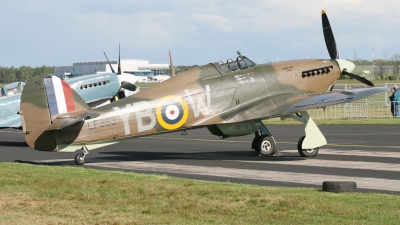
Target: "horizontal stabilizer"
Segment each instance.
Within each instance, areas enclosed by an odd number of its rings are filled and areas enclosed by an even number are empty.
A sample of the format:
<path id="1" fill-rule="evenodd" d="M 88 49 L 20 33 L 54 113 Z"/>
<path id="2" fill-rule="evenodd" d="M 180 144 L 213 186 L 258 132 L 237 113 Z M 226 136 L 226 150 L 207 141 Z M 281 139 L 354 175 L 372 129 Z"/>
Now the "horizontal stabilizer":
<path id="1" fill-rule="evenodd" d="M 93 112 L 84 112 L 80 114 L 78 112 L 76 113 L 71 113 L 56 117 L 55 119 L 54 117 L 52 124 L 45 130 L 52 130 L 61 129 L 67 127 L 85 120 L 92 119 L 98 117 L 100 114 Z"/>

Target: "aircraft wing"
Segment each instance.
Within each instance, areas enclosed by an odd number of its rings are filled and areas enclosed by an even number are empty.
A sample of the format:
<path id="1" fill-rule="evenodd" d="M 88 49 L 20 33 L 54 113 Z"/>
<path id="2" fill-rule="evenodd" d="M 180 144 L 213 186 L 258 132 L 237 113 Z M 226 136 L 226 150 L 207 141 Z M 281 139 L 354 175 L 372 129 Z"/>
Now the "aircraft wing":
<path id="1" fill-rule="evenodd" d="M 389 91 L 391 89 L 385 88 L 364 88 L 360 89 L 337 91 L 315 94 L 285 95 L 280 95 L 262 99 L 256 99 L 252 102 L 234 107 L 216 114 L 201 119 L 189 125 L 192 126 L 204 126 L 214 124 L 233 123 L 251 120 L 276 118 L 282 116 L 291 114 L 310 109 L 317 108 L 344 103 L 367 97 L 373 95 Z"/>
<path id="2" fill-rule="evenodd" d="M 339 104 L 352 101 L 359 99 L 365 98 L 369 96 L 389 91 L 389 88 L 361 88 L 363 89 L 347 90 L 330 92 L 308 96 L 307 95 L 302 99 L 287 105 L 283 107 L 279 110 L 282 114 L 290 114 L 305 110 Z"/>

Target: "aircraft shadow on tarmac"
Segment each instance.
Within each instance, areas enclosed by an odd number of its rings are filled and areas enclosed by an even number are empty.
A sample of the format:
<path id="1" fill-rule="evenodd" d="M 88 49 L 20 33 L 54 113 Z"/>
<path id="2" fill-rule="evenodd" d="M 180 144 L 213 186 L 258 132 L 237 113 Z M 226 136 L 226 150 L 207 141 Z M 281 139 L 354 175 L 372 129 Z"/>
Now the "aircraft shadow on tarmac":
<path id="1" fill-rule="evenodd" d="M 25 141 L 21 142 L 9 141 L 0 141 L 0 146 L 16 147 L 29 147 Z"/>
<path id="2" fill-rule="evenodd" d="M 101 152 L 97 153 L 91 157 L 88 154 L 87 165 L 91 163 L 121 162 L 148 161 L 178 160 L 188 160 L 186 159 L 195 160 L 231 160 L 260 161 L 300 161 L 307 160 L 303 157 L 295 155 L 262 156 L 258 156 L 255 152 L 243 151 L 227 151 L 205 152 L 188 153 L 174 152 L 151 152 L 129 151 L 111 151 L 107 152 Z M 35 160 L 31 161 L 15 160 L 15 162 L 42 165 L 69 166 L 74 166 L 75 164 L 73 159 L 62 159 L 58 160 Z M 110 155 L 108 156 L 101 156 L 103 155 Z"/>
<path id="3" fill-rule="evenodd" d="M 205 152 L 188 153 L 174 152 L 144 152 L 134 151 L 130 152 L 124 151 L 112 151 L 108 152 L 102 152 L 98 154 L 108 154 L 111 156 L 101 157 L 96 157 L 95 159 L 102 162 L 115 161 L 138 161 L 161 160 L 176 160 L 183 159 L 206 160 L 236 160 L 259 161 L 298 161 L 307 160 L 303 157 L 295 155 L 262 156 L 258 156 L 255 152 L 245 151 L 227 151 Z M 88 162 L 92 159 L 89 157 Z"/>

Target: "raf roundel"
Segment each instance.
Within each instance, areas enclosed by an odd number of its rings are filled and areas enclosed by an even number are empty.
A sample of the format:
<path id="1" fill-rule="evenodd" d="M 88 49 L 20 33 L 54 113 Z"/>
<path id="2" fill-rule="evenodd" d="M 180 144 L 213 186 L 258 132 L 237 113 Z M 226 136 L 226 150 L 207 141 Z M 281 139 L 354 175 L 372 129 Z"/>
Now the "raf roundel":
<path id="1" fill-rule="evenodd" d="M 170 130 L 176 129 L 182 126 L 186 121 L 188 117 L 188 108 L 186 104 L 180 97 L 172 95 L 165 97 L 161 99 L 158 106 L 156 110 L 157 119 L 160 125 L 164 128 Z"/>

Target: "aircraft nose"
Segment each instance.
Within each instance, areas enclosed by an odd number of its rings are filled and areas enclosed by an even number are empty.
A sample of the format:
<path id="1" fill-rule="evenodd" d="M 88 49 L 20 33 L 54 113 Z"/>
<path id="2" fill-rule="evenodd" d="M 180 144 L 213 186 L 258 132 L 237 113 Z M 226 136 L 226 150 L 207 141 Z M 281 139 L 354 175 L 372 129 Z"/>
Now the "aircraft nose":
<path id="1" fill-rule="evenodd" d="M 131 74 L 127 74 L 123 73 L 120 75 L 118 75 L 118 78 L 120 83 L 124 81 L 127 82 L 134 84 L 136 83 L 138 78 L 135 75 Z"/>
<path id="2" fill-rule="evenodd" d="M 346 71 L 350 73 L 354 70 L 355 66 L 356 65 L 352 62 L 348 60 L 342 59 L 335 59 L 339 65 L 340 71 L 342 72 L 345 68 L 346 70 Z"/>

